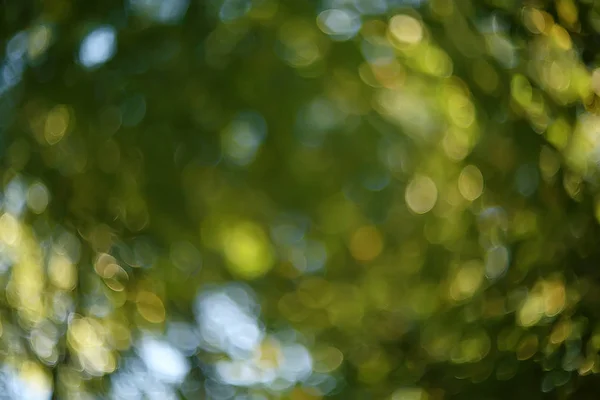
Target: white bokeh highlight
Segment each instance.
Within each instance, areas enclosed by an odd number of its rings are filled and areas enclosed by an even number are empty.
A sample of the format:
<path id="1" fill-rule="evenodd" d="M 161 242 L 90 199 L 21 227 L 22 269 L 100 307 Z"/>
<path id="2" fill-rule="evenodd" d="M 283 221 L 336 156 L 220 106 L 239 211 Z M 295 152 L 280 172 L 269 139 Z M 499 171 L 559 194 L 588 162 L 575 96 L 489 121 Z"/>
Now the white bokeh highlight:
<path id="1" fill-rule="evenodd" d="M 117 35 L 116 31 L 112 26 L 104 25 L 90 32 L 82 41 L 79 52 L 79 60 L 80 64 L 87 68 L 93 68 L 101 65 L 113 58 L 116 52 L 116 43 Z"/>

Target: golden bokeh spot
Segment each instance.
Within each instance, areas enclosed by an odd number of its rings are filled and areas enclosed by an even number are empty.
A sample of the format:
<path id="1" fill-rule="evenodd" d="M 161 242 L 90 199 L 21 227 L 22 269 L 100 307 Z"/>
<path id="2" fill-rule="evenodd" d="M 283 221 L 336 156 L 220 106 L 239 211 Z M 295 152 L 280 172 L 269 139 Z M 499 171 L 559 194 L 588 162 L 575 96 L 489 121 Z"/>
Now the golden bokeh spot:
<path id="1" fill-rule="evenodd" d="M 571 84 L 571 76 L 566 68 L 570 67 L 556 61 L 552 62 L 552 63 L 544 65 L 542 72 L 542 77 L 544 81 L 548 86 L 557 91 L 563 92 L 569 88 Z"/>
<path id="2" fill-rule="evenodd" d="M 533 89 L 528 79 L 524 76 L 520 74 L 515 74 L 511 81 L 511 95 L 520 106 L 527 107 L 531 103 L 533 96 Z"/>
<path id="3" fill-rule="evenodd" d="M 547 182 L 553 179 L 559 170 L 561 166 L 561 161 L 556 151 L 545 145 L 540 152 L 539 165 L 542 176 Z"/>
<path id="4" fill-rule="evenodd" d="M 525 360 L 529 359 L 535 355 L 538 349 L 539 343 L 537 335 L 533 334 L 530 334 L 521 339 L 517 347 L 516 352 L 517 359 L 521 360 Z"/>
<path id="5" fill-rule="evenodd" d="M 570 26 L 574 26 L 578 20 L 578 9 L 576 5 L 573 0 L 557 0 L 556 4 L 556 8 L 559 16 L 563 22 Z"/>
<path id="6" fill-rule="evenodd" d="M 32 361 L 26 361 L 19 367 L 19 376 L 28 387 L 36 393 L 42 393 L 52 390 L 52 383 L 51 378 L 43 367 L 37 363 Z"/>
<path id="7" fill-rule="evenodd" d="M 417 214 L 424 214 L 430 211 L 435 206 L 438 195 L 438 191 L 436 185 L 430 177 L 423 175 L 416 175 L 406 187 L 405 198 L 406 203 L 410 210 Z"/>
<path id="8" fill-rule="evenodd" d="M 518 311 L 517 316 L 518 323 L 522 326 L 527 327 L 535 325 L 543 316 L 543 300 L 540 295 L 529 295 L 522 305 Z"/>
<path id="9" fill-rule="evenodd" d="M 564 284 L 562 281 L 563 280 L 556 279 L 552 280 L 545 281 L 542 287 L 542 292 L 545 299 L 545 304 L 544 311 L 547 317 L 551 317 L 555 316 L 562 312 L 566 304 L 566 292 Z"/>
<path id="10" fill-rule="evenodd" d="M 225 230 L 223 237 L 223 252 L 227 261 L 228 267 L 233 274 L 244 279 L 254 279 L 264 275 L 273 267 L 275 260 L 275 256 L 272 247 L 268 238 L 260 226 L 252 222 L 240 222 Z"/>
<path id="11" fill-rule="evenodd" d="M 559 150 L 565 149 L 567 145 L 572 131 L 571 127 L 567 121 L 563 118 L 559 118 L 551 124 L 546 133 L 546 136 L 549 142 L 553 145 Z"/>
<path id="12" fill-rule="evenodd" d="M 600 95 L 600 68 L 595 68 L 592 73 L 590 79 L 590 86 L 592 90 L 596 95 Z"/>
<path id="13" fill-rule="evenodd" d="M 382 87 L 381 83 L 377 79 L 373 66 L 367 62 L 362 62 L 358 69 L 359 76 L 364 83 L 372 87 Z"/>
<path id="14" fill-rule="evenodd" d="M 567 194 L 576 201 L 580 201 L 582 196 L 582 177 L 578 174 L 572 173 L 568 173 L 564 174 L 563 181 L 563 186 Z"/>
<path id="15" fill-rule="evenodd" d="M 554 41 L 558 47 L 564 50 L 570 50 L 572 47 L 572 42 L 571 38 L 569 34 L 561 25 L 555 24 L 551 29 L 550 34 Z"/>
<path id="16" fill-rule="evenodd" d="M 278 36 L 280 41 L 288 50 L 285 59 L 291 66 L 298 68 L 308 67 L 317 62 L 322 57 L 325 50 L 326 42 L 322 42 L 314 29 L 313 25 L 302 19 L 296 19 L 284 23 L 279 30 Z"/>
<path id="17" fill-rule="evenodd" d="M 55 286 L 60 289 L 69 291 L 74 289 L 77 282 L 77 270 L 75 266 L 67 256 L 58 253 L 54 253 L 51 258 L 48 267 L 48 276 L 51 283 Z"/>
<path id="18" fill-rule="evenodd" d="M 31 29 L 29 36 L 27 53 L 30 59 L 34 60 L 38 58 L 44 54 L 51 43 L 52 35 L 52 31 L 48 26 L 44 25 L 39 25 Z"/>
<path id="19" fill-rule="evenodd" d="M 4 213 L 0 218 L 0 239 L 5 243 L 10 246 L 16 246 L 19 242 L 21 235 L 21 229 L 18 221 L 15 217 L 8 213 Z"/>
<path id="20" fill-rule="evenodd" d="M 71 115 L 68 107 L 64 105 L 57 105 L 47 114 L 45 124 L 44 133 L 44 137 L 48 144 L 53 145 L 59 142 L 65 135 L 71 121 Z"/>
<path id="21" fill-rule="evenodd" d="M 103 276 L 105 284 L 111 289 L 116 292 L 120 292 L 124 290 L 129 279 L 129 276 L 125 270 L 119 265 L 115 263 L 112 263 L 107 265 L 103 272 Z"/>
<path id="22" fill-rule="evenodd" d="M 481 329 L 464 335 L 462 339 L 457 346 L 454 347 L 451 352 L 451 360 L 457 364 L 478 362 L 483 359 L 489 352 L 491 348 L 491 341 L 489 336 L 485 330 Z"/>
<path id="23" fill-rule="evenodd" d="M 430 398 L 425 390 L 418 388 L 403 388 L 395 391 L 388 400 L 430 400 Z"/>
<path id="24" fill-rule="evenodd" d="M 550 337 L 550 342 L 557 345 L 562 343 L 566 341 L 572 333 L 573 329 L 573 325 L 570 320 L 566 319 L 568 320 L 563 320 L 557 323 L 552 330 Z"/>
<path id="25" fill-rule="evenodd" d="M 110 255 L 105 253 L 101 253 L 96 259 L 94 264 L 94 268 L 97 274 L 102 277 L 106 278 L 110 276 L 111 265 L 117 264 L 116 259 Z"/>
<path id="26" fill-rule="evenodd" d="M 351 255 L 358 261 L 370 261 L 376 258 L 382 251 L 384 246 L 383 241 L 383 237 L 377 228 L 373 226 L 364 226 L 357 229 L 351 236 L 349 247 Z"/>
<path id="27" fill-rule="evenodd" d="M 467 165 L 461 172 L 459 176 L 458 182 L 458 186 L 460 193 L 465 199 L 469 201 L 473 201 L 480 197 L 483 191 L 484 186 L 484 182 L 482 174 L 476 166 L 472 165 Z"/>
<path id="28" fill-rule="evenodd" d="M 418 53 L 421 70 L 426 73 L 438 77 L 448 77 L 452 74 L 453 68 L 452 60 L 445 51 L 436 46 L 426 45 L 422 51 Z"/>
<path id="29" fill-rule="evenodd" d="M 459 128 L 465 129 L 470 127 L 475 122 L 475 108 L 468 95 L 466 95 L 455 89 L 449 85 L 446 101 L 446 109 L 450 121 Z"/>
<path id="30" fill-rule="evenodd" d="M 321 346 L 316 349 L 312 352 L 314 361 L 313 369 L 319 373 L 329 373 L 339 368 L 342 363 L 344 359 L 344 355 L 338 348 L 331 346 Z"/>
<path id="31" fill-rule="evenodd" d="M 566 304 L 566 292 L 564 284 L 561 279 L 556 278 L 548 280 L 542 280 L 537 282 L 520 307 L 517 313 L 517 320 L 520 325 L 527 327 L 535 325 L 544 317 L 554 317 L 562 312 Z"/>
<path id="32" fill-rule="evenodd" d="M 544 11 L 531 7 L 527 7 L 523 9 L 523 21 L 528 30 L 535 34 L 547 34 L 550 30 L 554 23 L 552 16 Z"/>
<path id="33" fill-rule="evenodd" d="M 484 268 L 481 262 L 477 261 L 472 261 L 464 264 L 455 274 L 450 287 L 450 296 L 457 301 L 461 301 L 472 297 L 482 284 L 484 276 Z"/>
<path id="34" fill-rule="evenodd" d="M 22 229 L 22 237 L 18 244 L 19 260 L 12 268 L 12 272 L 9 283 L 6 289 L 6 295 L 7 299 L 12 306 L 18 309 L 18 312 L 23 319 L 29 323 L 39 323 L 46 314 L 46 304 L 44 296 L 44 289 L 46 285 L 41 252 L 37 244 L 27 229 Z"/>
<path id="35" fill-rule="evenodd" d="M 535 235 L 538 233 L 538 216 L 535 212 L 528 210 L 522 210 L 515 213 L 512 220 L 511 224 L 511 228 L 515 238 L 522 238 Z"/>
<path id="36" fill-rule="evenodd" d="M 45 210 L 49 202 L 50 198 L 50 194 L 48 190 L 45 185 L 40 182 L 35 182 L 28 188 L 27 195 L 26 199 L 28 207 L 36 214 L 42 214 Z"/>
<path id="37" fill-rule="evenodd" d="M 423 27 L 417 19 L 408 15 L 400 14 L 391 18 L 389 24 L 389 30 L 391 37 L 401 44 L 406 44 L 413 45 L 419 43 L 423 38 L 424 33 L 423 31 Z"/>
<path id="38" fill-rule="evenodd" d="M 593 372 L 597 373 L 596 361 L 598 360 L 597 356 L 595 357 L 591 357 L 587 359 L 584 360 L 578 370 L 579 375 L 584 376 L 589 374 Z"/>
<path id="39" fill-rule="evenodd" d="M 445 133 L 442 140 L 442 145 L 445 153 L 451 160 L 460 161 L 464 159 L 469 153 L 471 146 L 471 138 L 469 134 L 466 130 L 459 129 L 455 127 L 450 127 Z"/>
<path id="40" fill-rule="evenodd" d="M 116 320 L 118 319 L 107 320 L 106 323 L 107 329 L 110 333 L 111 340 L 113 344 L 115 349 L 123 351 L 129 348 L 131 344 L 132 340 L 131 330 L 126 321 Z"/>
<path id="41" fill-rule="evenodd" d="M 143 318 L 149 322 L 154 323 L 160 323 L 164 321 L 166 313 L 162 300 L 155 294 L 151 292 L 146 291 L 142 291 L 138 293 L 136 300 L 136 304 L 138 312 Z"/>
<path id="42" fill-rule="evenodd" d="M 256 364 L 261 368 L 266 370 L 270 369 L 274 369 L 278 367 L 282 360 L 282 353 L 280 345 L 278 341 L 272 338 L 266 338 L 261 344 L 257 350 L 254 356 Z"/>
<path id="43" fill-rule="evenodd" d="M 146 227 L 150 223 L 149 215 L 145 200 L 140 195 L 135 195 L 129 197 L 126 201 L 122 210 L 122 217 L 127 227 L 132 231 L 139 231 Z"/>
<path id="44" fill-rule="evenodd" d="M 402 64 L 394 60 L 391 62 L 383 64 L 371 64 L 370 66 L 372 73 L 379 84 L 386 88 L 393 89 L 402 87 L 406 79 L 407 73 Z"/>
<path id="45" fill-rule="evenodd" d="M 81 350 L 85 348 L 101 346 L 103 343 L 103 331 L 97 322 L 89 318 L 77 316 L 72 321 L 69 326 L 68 334 L 69 344 L 77 350 Z"/>

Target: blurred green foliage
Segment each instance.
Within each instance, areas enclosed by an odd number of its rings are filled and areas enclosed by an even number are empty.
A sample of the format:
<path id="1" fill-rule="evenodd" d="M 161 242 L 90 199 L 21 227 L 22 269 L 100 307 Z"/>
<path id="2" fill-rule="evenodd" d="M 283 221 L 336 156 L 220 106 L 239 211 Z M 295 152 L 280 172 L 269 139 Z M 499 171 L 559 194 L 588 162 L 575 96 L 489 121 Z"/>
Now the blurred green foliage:
<path id="1" fill-rule="evenodd" d="M 600 237 L 600 116 L 600 7 L 592 0 L 459 0 L 108 0 L 103 2 L 63 0 L 5 0 L 0 3 L 0 145 L 3 187 L 0 222 L 0 387 L 7 398 L 48 399 L 342 399 L 437 400 L 448 399 L 595 399 L 600 368 L 600 282 L 598 241 Z"/>

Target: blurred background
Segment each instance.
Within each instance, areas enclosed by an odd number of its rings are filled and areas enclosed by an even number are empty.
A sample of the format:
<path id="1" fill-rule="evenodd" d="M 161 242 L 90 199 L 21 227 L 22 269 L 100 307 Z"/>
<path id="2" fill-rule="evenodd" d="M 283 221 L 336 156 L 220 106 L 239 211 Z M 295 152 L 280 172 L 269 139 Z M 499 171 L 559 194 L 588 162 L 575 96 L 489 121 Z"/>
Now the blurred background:
<path id="1" fill-rule="evenodd" d="M 600 178 L 600 4 L 592 0 L 104 0 L 0 0 L 0 397 L 8 399 L 151 399 L 262 400 L 374 399 L 405 400 L 598 399 L 600 336 Z"/>

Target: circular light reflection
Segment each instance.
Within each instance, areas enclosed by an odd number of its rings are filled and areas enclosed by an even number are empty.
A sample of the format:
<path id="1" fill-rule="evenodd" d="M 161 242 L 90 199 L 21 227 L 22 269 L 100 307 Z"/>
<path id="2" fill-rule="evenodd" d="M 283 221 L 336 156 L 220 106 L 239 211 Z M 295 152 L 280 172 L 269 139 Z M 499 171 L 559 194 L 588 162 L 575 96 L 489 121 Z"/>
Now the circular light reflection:
<path id="1" fill-rule="evenodd" d="M 437 187 L 431 178 L 423 175 L 416 175 L 413 179 L 407 186 L 405 194 L 405 199 L 410 210 L 417 214 L 424 214 L 430 211 L 435 205 L 437 201 L 438 193 Z"/>

